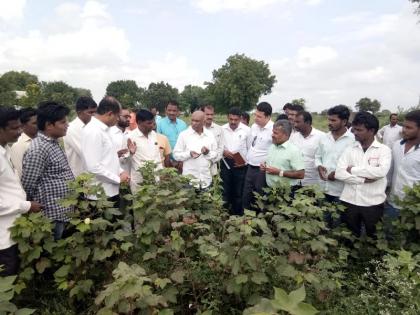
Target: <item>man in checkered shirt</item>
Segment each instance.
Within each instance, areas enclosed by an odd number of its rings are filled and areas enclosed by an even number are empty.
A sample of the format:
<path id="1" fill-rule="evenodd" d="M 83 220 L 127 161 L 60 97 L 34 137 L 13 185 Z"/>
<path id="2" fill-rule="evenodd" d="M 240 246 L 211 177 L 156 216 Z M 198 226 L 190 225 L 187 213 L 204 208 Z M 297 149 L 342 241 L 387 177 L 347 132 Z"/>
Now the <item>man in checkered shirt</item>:
<path id="1" fill-rule="evenodd" d="M 67 116 L 70 110 L 65 106 L 55 102 L 47 101 L 39 104 L 38 111 L 38 120 L 37 122 L 39 131 L 37 136 L 32 142 L 23 159 L 22 182 L 23 187 L 26 192 L 28 200 L 38 201 L 44 206 L 43 213 L 55 223 L 54 232 L 55 239 L 60 239 L 64 233 L 65 223 L 70 220 L 65 214 L 72 209 L 60 205 L 59 201 L 69 193 L 68 182 L 74 179 L 74 177 L 65 154 L 58 141 L 58 139 L 66 135 L 68 125 Z"/>

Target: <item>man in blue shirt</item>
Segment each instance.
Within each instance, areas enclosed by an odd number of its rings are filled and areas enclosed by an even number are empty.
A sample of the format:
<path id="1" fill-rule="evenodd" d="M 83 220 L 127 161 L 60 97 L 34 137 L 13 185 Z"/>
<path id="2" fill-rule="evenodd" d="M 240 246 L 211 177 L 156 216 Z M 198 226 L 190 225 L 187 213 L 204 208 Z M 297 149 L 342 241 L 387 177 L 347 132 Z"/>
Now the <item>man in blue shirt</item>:
<path id="1" fill-rule="evenodd" d="M 179 105 L 177 101 L 171 100 L 167 105 L 165 110 L 166 112 L 166 116 L 155 123 L 157 123 L 157 132 L 164 135 L 168 138 L 172 150 L 172 152 L 176 144 L 179 134 L 183 131 L 187 129 L 186 123 L 182 120 L 177 118 L 179 114 Z M 171 155 L 171 161 L 173 166 L 179 170 L 180 170 L 182 166 L 182 162 L 178 162 L 174 160 Z"/>

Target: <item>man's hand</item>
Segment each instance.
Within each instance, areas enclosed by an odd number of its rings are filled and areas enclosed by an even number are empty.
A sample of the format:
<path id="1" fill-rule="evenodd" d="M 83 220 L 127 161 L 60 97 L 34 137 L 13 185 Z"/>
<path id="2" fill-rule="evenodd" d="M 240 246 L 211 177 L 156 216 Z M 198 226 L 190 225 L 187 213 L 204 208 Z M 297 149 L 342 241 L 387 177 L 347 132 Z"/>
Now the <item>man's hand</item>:
<path id="1" fill-rule="evenodd" d="M 120 182 L 123 183 L 128 183 L 130 181 L 130 177 L 128 173 L 124 171 L 124 173 L 123 171 L 120 175 Z"/>
<path id="2" fill-rule="evenodd" d="M 233 153 L 227 150 L 224 150 L 223 152 L 223 156 L 230 159 L 233 159 Z"/>
<path id="3" fill-rule="evenodd" d="M 266 163 L 264 162 L 265 163 L 261 163 L 260 166 L 260 170 L 264 172 L 266 171 Z"/>
<path id="4" fill-rule="evenodd" d="M 318 165 L 318 172 L 321 179 L 325 181 L 327 180 L 327 170 L 324 166 L 320 165 L 319 167 Z"/>
<path id="5" fill-rule="evenodd" d="M 130 138 L 127 140 L 127 144 L 128 150 L 129 151 L 131 155 L 135 154 L 135 153 L 137 149 L 136 142 L 132 141 Z"/>
<path id="6" fill-rule="evenodd" d="M 127 153 L 128 153 L 128 149 L 120 149 L 122 150 L 118 150 L 117 153 L 119 158 L 123 156 Z"/>
<path id="7" fill-rule="evenodd" d="M 328 180 L 331 181 L 335 181 L 335 171 L 331 172 L 328 176 Z"/>
<path id="8" fill-rule="evenodd" d="M 353 166 L 348 166 L 346 170 L 347 170 L 347 172 L 351 174 L 351 170 Z"/>
<path id="9" fill-rule="evenodd" d="M 198 158 L 201 154 L 198 153 L 194 151 L 190 151 L 190 156 L 194 159 Z"/>
<path id="10" fill-rule="evenodd" d="M 41 204 L 35 201 L 30 201 L 31 205 L 29 211 L 29 212 L 33 212 L 35 213 L 41 211 L 43 207 Z"/>
<path id="11" fill-rule="evenodd" d="M 203 155 L 207 155 L 209 153 L 209 149 L 207 147 L 203 146 L 201 150 L 201 152 Z"/>
<path id="12" fill-rule="evenodd" d="M 270 166 L 266 166 L 265 168 L 265 172 L 268 174 L 273 175 L 279 175 L 280 173 L 280 169 Z"/>

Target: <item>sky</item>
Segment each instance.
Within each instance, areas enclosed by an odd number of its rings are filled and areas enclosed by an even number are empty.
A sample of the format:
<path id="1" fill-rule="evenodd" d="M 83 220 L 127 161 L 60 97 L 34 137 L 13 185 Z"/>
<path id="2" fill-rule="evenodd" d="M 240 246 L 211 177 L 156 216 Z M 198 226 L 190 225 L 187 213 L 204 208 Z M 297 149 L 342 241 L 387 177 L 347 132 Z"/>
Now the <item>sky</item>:
<path id="1" fill-rule="evenodd" d="M 150 82 L 165 81 L 181 90 L 188 84 L 204 86 L 204 82 L 212 80 L 212 71 L 221 67 L 229 56 L 238 53 L 266 62 L 277 80 L 270 94 L 261 97 L 260 101 L 269 101 L 277 111 L 288 101 L 298 98 L 304 98 L 310 111 L 321 111 L 337 104 L 343 104 L 353 107 L 360 98 L 367 97 L 380 100 L 383 109 L 396 110 L 398 106 L 408 108 L 420 102 L 420 16 L 413 14 L 414 6 L 407 0 L 232 0 L 106 0 L 70 1 L 0 0 L 0 73 L 12 70 L 27 71 L 37 75 L 43 81 L 62 80 L 73 86 L 90 89 L 98 102 L 104 95 L 107 84 L 113 80 L 132 79 L 145 88 Z"/>

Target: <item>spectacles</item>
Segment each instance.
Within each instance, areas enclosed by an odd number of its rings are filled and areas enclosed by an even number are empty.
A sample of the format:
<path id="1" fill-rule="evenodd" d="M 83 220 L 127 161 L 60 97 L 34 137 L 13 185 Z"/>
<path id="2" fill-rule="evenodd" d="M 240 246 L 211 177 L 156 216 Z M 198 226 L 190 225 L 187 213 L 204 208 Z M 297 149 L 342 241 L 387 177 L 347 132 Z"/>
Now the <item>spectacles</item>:
<path id="1" fill-rule="evenodd" d="M 257 139 L 257 136 L 255 136 L 252 142 L 252 147 L 254 147 Z"/>

